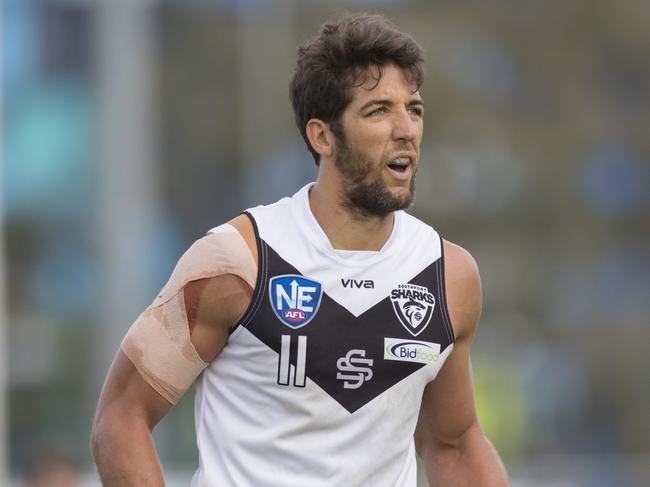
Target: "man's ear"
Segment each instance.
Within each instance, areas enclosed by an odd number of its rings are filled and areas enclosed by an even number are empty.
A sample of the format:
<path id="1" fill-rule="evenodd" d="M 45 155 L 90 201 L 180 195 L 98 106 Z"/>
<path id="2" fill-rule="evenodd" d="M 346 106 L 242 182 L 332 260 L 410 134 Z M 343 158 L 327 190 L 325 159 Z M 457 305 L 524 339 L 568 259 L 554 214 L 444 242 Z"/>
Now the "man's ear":
<path id="1" fill-rule="evenodd" d="M 306 135 L 313 149 L 322 157 L 331 157 L 334 155 L 335 147 L 335 137 L 328 124 L 319 119 L 313 118 L 308 121 L 306 127 Z"/>

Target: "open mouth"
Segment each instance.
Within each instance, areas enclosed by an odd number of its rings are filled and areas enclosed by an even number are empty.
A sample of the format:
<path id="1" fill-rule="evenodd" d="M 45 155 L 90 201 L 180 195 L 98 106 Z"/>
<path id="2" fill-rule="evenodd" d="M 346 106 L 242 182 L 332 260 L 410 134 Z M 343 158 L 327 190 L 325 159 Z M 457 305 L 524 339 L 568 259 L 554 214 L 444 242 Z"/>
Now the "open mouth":
<path id="1" fill-rule="evenodd" d="M 408 166 L 406 165 L 401 165 L 392 163 L 388 166 L 393 170 L 402 173 L 404 173 L 406 170 Z"/>
<path id="2" fill-rule="evenodd" d="M 401 174 L 406 173 L 408 168 L 409 168 L 411 163 L 410 158 L 406 157 L 402 157 L 396 159 L 388 164 L 388 167 L 393 171 Z"/>

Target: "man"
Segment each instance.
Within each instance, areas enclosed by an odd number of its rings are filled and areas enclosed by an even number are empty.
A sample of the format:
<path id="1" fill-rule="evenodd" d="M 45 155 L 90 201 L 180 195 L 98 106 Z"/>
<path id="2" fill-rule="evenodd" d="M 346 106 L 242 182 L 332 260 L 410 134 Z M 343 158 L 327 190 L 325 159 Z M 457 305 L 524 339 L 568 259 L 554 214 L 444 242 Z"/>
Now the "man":
<path id="1" fill-rule="evenodd" d="M 440 238 L 433 229 L 402 211 L 413 202 L 415 174 L 419 163 L 424 109 L 418 90 L 422 81 L 421 50 L 414 40 L 378 16 L 355 15 L 324 25 L 318 37 L 302 46 L 290 90 L 298 127 L 319 168 L 318 181 L 273 205 L 257 207 L 216 228 L 194 244 L 180 260 L 165 288 L 129 330 L 110 370 L 98 406 L 93 431 L 93 453 L 104 485 L 163 485 L 163 477 L 150 431 L 194 381 L 196 385 L 196 427 L 200 461 L 192 486 L 416 486 L 415 450 L 422 456 L 430 485 L 505 486 L 508 479 L 500 460 L 478 425 L 473 398 L 469 354 L 482 303 L 477 265 L 465 250 Z"/>

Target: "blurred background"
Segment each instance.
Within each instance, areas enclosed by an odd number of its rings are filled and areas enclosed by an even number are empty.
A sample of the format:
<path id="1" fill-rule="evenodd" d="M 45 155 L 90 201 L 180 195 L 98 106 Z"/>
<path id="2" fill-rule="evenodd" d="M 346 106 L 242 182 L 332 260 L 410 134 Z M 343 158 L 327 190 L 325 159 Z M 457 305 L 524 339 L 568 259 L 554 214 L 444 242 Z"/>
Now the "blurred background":
<path id="1" fill-rule="evenodd" d="M 343 9 L 381 11 L 420 42 L 426 54 L 426 79 L 421 91 L 426 105 L 425 132 L 414 213 L 472 252 L 481 268 L 485 303 L 472 357 L 480 421 L 502 455 L 516 486 L 650 486 L 650 4 L 647 0 L 480 0 L 435 1 L 197 0 L 4 0 L 1 13 L 2 163 L 0 305 L 0 486 L 98 486 L 87 445 L 94 408 L 107 368 L 127 328 L 163 285 L 181 253 L 206 231 L 249 206 L 271 202 L 292 193 L 317 174 L 294 124 L 287 93 L 297 45 Z M 172 485 L 187 485 L 196 461 L 191 392 L 156 430 L 157 446 Z"/>

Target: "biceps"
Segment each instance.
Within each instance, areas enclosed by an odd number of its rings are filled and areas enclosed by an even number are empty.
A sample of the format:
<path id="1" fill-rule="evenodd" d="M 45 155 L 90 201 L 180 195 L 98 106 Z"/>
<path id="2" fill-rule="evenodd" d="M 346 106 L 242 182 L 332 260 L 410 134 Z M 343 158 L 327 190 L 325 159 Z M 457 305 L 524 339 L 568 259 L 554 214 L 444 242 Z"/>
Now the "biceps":
<path id="1" fill-rule="evenodd" d="M 250 301 L 250 288 L 237 276 L 228 274 L 206 279 L 193 280 L 162 303 L 145 310 L 129 330 L 122 343 L 122 349 L 146 382 L 171 404 L 176 404 L 197 377 L 219 353 L 226 343 L 228 332 L 245 311 Z"/>
<path id="2" fill-rule="evenodd" d="M 112 423 L 116 420 L 124 419 L 126 424 L 128 419 L 143 420 L 151 430 L 164 416 L 168 412 L 172 405 L 153 389 L 142 377 L 135 367 L 120 348 L 110 369 L 100 396 L 95 419 L 95 427 L 104 422 Z"/>
<path id="3" fill-rule="evenodd" d="M 469 343 L 465 341 L 456 342 L 455 348 L 442 368 L 437 378 L 425 388 L 416 431 L 416 441 L 420 447 L 425 447 L 435 443 L 454 444 L 476 421 L 476 414 L 474 402 L 471 368 L 469 357 Z"/>

